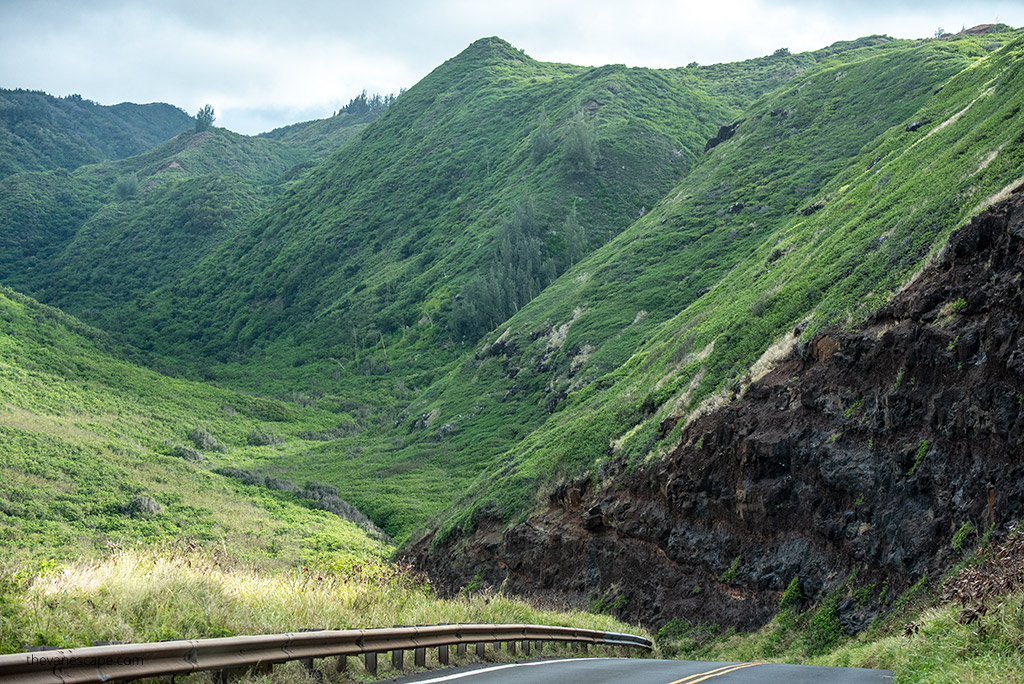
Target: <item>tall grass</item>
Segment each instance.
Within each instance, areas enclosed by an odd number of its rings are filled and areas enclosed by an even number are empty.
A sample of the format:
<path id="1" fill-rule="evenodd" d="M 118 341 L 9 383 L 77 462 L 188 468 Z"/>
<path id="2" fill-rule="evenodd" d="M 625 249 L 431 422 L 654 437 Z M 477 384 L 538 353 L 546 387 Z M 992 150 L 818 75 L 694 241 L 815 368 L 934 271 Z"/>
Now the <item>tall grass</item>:
<path id="1" fill-rule="evenodd" d="M 45 564 L 32 570 L 8 568 L 0 573 L 1 651 L 16 651 L 32 645 L 79 647 L 102 641 L 144 642 L 177 638 L 193 639 L 244 634 L 284 633 L 312 629 L 350 629 L 419 624 L 492 622 L 549 624 L 622 632 L 644 633 L 637 627 L 624 624 L 606 615 L 548 610 L 491 591 L 439 600 L 423 577 L 387 561 L 349 557 L 295 570 L 268 571 L 219 554 L 184 546 L 114 551 L 102 560 L 63 565 Z"/>

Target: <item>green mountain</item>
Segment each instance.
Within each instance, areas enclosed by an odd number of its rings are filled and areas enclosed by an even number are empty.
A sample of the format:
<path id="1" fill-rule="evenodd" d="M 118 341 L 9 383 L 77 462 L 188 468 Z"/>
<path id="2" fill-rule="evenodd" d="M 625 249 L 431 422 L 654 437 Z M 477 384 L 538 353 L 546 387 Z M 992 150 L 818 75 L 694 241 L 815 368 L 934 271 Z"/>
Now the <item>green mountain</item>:
<path id="1" fill-rule="evenodd" d="M 610 454 L 626 453 L 638 462 L 657 457 L 677 435 L 661 426 L 681 424 L 704 400 L 734 386 L 766 347 L 803 321 L 805 335 L 857 306 L 878 306 L 986 196 L 1009 182 L 1015 151 L 1009 132 L 973 139 L 965 130 L 986 130 L 974 117 L 1016 106 L 1011 95 L 980 96 L 1013 71 L 1014 33 L 998 29 L 985 35 L 917 42 L 874 36 L 795 56 L 785 51 L 747 62 L 666 70 L 579 67 L 537 62 L 499 39 L 481 39 L 441 66 L 376 117 L 355 111 L 251 139 L 217 129 L 186 133 L 137 157 L 74 171 L 16 175 L 0 189 L 5 227 L 0 262 L 3 281 L 79 316 L 135 346 L 157 368 L 332 410 L 352 428 L 294 456 L 243 464 L 268 474 L 328 481 L 399 540 L 441 515 L 447 531 L 469 525 L 484 510 L 514 521 L 539 503 L 558 476 L 597 468 Z M 944 158 L 955 138 L 971 160 L 1001 150 L 965 187 L 938 192 L 927 162 L 902 150 Z M 313 140 L 331 140 L 347 124 L 348 142 L 310 169 Z M 920 197 L 906 235 L 892 232 L 908 197 Z M 980 102 L 934 135 L 929 131 L 978 98 Z M 965 200 L 950 212 L 951 193 Z"/>
<path id="2" fill-rule="evenodd" d="M 932 572 L 946 571 L 968 543 L 1009 534 L 1003 518 L 1016 512 L 1021 411 L 1018 337 L 1020 199 L 998 205 L 947 242 L 952 231 L 1024 186 L 1024 34 L 999 24 L 918 42 L 873 36 L 794 56 L 783 49 L 754 61 L 663 70 L 542 64 L 497 38 L 478 40 L 396 99 L 375 110 L 364 97 L 332 117 L 249 137 L 214 128 L 188 131 L 119 159 L 104 151 L 54 112 L 92 104 L 30 94 L 47 115 L 16 115 L 8 175 L 0 182 L 0 547 L 16 558 L 91 555 L 106 544 L 194 539 L 263 564 L 356 563 L 400 547 L 447 592 L 494 584 L 665 626 L 666 643 L 695 636 L 692 620 L 752 626 L 779 615 L 757 652 L 820 654 L 889 610 L 900 616 Z M 79 154 L 80 165 L 39 161 Z M 117 133 L 96 134 L 113 150 Z M 999 453 L 971 456 L 982 443 Z"/>
<path id="3" fill-rule="evenodd" d="M 160 103 L 143 105 L 124 103 L 112 106 L 103 106 L 77 95 L 58 98 L 36 91 L 0 89 L 0 178 L 24 171 L 54 170 L 60 168 L 72 170 L 82 165 L 137 155 L 187 129 L 193 125 L 193 119 L 178 107 Z"/>
<path id="4" fill-rule="evenodd" d="M 660 70 L 542 64 L 497 38 L 478 40 L 395 100 L 385 111 L 352 111 L 252 138 L 217 129 L 182 134 L 137 156 L 63 171 L 19 173 L 0 181 L 0 279 L 105 329 L 132 357 L 156 369 L 290 402 L 300 423 L 278 449 L 239 448 L 209 462 L 242 482 L 323 482 L 402 543 L 429 529 L 435 545 L 471 533 L 481 520 L 513 523 L 546 506 L 554 489 L 571 478 L 614 479 L 609 463 L 639 468 L 676 449 L 686 424 L 723 402 L 735 401 L 777 353 L 806 341 L 826 324 L 858 320 L 881 307 L 941 247 L 950 231 L 1021 180 L 1020 84 L 1024 37 L 1005 26 L 935 40 L 907 41 L 874 36 L 795 56 L 784 50 L 750 62 Z"/>
<path id="5" fill-rule="evenodd" d="M 53 172 L 16 174 L 0 181 L 0 242 L 5 282 L 112 330 L 124 312 L 117 309 L 179 276 L 223 242 L 237 239 L 236 233 L 253 220 L 287 184 L 307 171 L 317 153 L 307 146 L 344 144 L 342 132 L 365 125 L 345 120 L 325 133 L 307 132 L 305 147 L 261 137 L 242 136 L 220 128 L 186 132 L 131 158 L 84 166 L 70 173 L 62 169 Z M 305 127 L 316 127 L 322 122 L 309 122 Z"/>
<path id="6" fill-rule="evenodd" d="M 1021 183 L 1022 141 L 1018 130 L 1021 40 L 1018 36 L 997 51 L 992 40 L 967 38 L 926 42 L 823 65 L 750 106 L 732 138 L 711 150 L 666 199 L 624 233 L 577 266 L 496 331 L 436 395 L 410 410 L 439 410 L 440 419 L 481 405 L 477 420 L 519 435 L 484 467 L 466 500 L 473 503 L 447 524 L 471 526 L 477 511 L 489 509 L 513 521 L 543 502 L 558 476 L 601 471 L 602 462 L 622 453 L 635 465 L 656 459 L 674 445 L 687 419 L 746 386 L 752 364 L 775 343 L 805 340 L 827 322 L 864 316 L 884 303 L 944 242 L 947 234 L 1001 193 Z M 502 416 L 500 423 L 486 417 L 489 408 Z M 508 394 L 522 396 L 512 410 Z"/>
<path id="7" fill-rule="evenodd" d="M 323 475 L 338 476 L 336 453 L 365 453 L 339 481 L 392 532 L 403 536 L 451 503 L 450 494 L 496 453 L 546 416 L 544 407 L 516 403 L 517 420 L 495 432 L 493 414 L 480 419 L 490 426 L 462 432 L 454 442 L 434 438 L 437 431 L 457 423 L 447 417 L 429 432 L 392 432 L 394 424 L 416 422 L 405 413 L 406 404 L 459 364 L 478 337 L 524 306 L 563 271 L 647 212 L 691 169 L 722 124 L 736 119 L 744 106 L 817 64 L 893 48 L 892 40 L 870 38 L 803 55 L 780 54 L 739 64 L 657 71 L 612 66 L 593 69 L 539 63 L 498 39 L 479 40 L 407 92 L 353 140 L 310 173 L 261 206 L 239 191 L 226 202 L 239 227 L 168 239 L 164 224 L 179 220 L 181 207 L 144 196 L 141 205 L 154 207 L 143 231 L 134 217 L 110 222 L 102 212 L 50 262 L 61 268 L 24 288 L 116 333 L 155 357 L 158 367 L 186 364 L 199 376 L 266 394 L 315 400 L 323 396 L 361 425 L 358 435 L 319 447 L 315 458 L 279 464 L 285 472 L 331 462 Z M 480 413 L 476 401 L 451 414 Z"/>
<path id="8" fill-rule="evenodd" d="M 564 269 L 639 217 L 685 174 L 707 140 L 747 102 L 816 58 L 787 56 L 766 59 L 721 76 L 732 85 L 710 95 L 702 86 L 703 71 L 608 68 L 591 69 L 538 63 L 499 39 L 479 40 L 407 92 L 354 140 L 277 198 L 243 235 L 175 281 L 145 297 L 140 315 L 121 316 L 135 328 L 124 332 L 135 345 L 166 356 L 211 359 L 232 364 L 212 371 L 219 379 L 265 392 L 311 389 L 315 378 L 331 377 L 341 364 L 344 392 L 366 395 L 364 378 L 399 366 L 428 377 L 460 355 L 460 345 L 470 343 L 536 295 Z M 168 327 L 183 325 L 200 334 L 185 349 Z M 282 383 L 257 370 L 269 359 L 285 377 Z"/>
<path id="9" fill-rule="evenodd" d="M 637 463 L 656 458 L 679 434 L 661 426 L 679 425 L 708 398 L 741 384 L 742 376 L 767 348 L 811 314 L 815 316 L 805 333 L 857 306 L 871 291 L 879 294 L 863 306 L 884 302 L 885 288 L 896 288 L 980 202 L 1016 179 L 1012 126 L 981 142 L 965 132 L 985 130 L 988 115 L 1012 116 L 1018 100 L 1009 86 L 928 138 L 927 132 L 962 109 L 994 83 L 1013 80 L 1015 47 L 996 51 L 996 41 L 988 37 L 924 42 L 880 42 L 831 55 L 748 106 L 732 138 L 700 154 L 681 182 L 632 226 L 577 264 L 436 378 L 401 371 L 399 342 L 374 335 L 374 356 L 362 355 L 364 372 L 390 364 L 386 372 L 360 384 L 382 394 L 396 387 L 409 393 L 410 403 L 382 407 L 379 426 L 319 447 L 301 462 L 279 461 L 275 469 L 340 483 L 345 495 L 400 538 L 421 525 L 425 517 L 440 516 L 446 535 L 458 528 L 471 528 L 484 512 L 513 522 L 545 503 L 548 493 L 565 475 L 598 470 L 611 455 L 627 452 Z M 937 193 L 926 155 L 981 162 L 1003 144 L 1002 152 L 968 184 L 969 201 L 950 214 L 948 193 Z M 906 235 L 891 241 L 907 197 L 920 198 Z M 901 149 L 923 139 L 910 155 L 895 161 Z M 831 228 L 838 207 L 847 207 L 837 230 Z M 423 357 L 440 358 L 424 344 Z M 329 393 L 329 370 L 320 376 Z M 932 123 L 908 131 L 921 119 Z"/>

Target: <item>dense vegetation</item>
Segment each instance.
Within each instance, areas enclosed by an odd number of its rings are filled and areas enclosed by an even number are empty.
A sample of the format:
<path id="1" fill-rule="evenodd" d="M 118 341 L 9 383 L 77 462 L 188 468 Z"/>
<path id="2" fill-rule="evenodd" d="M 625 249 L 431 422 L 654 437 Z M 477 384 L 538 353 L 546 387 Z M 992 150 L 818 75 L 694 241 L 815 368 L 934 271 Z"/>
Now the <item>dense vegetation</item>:
<path id="1" fill-rule="evenodd" d="M 830 60 L 861 60 L 861 52 L 906 50 L 905 44 L 875 37 L 800 55 L 778 54 L 737 64 L 658 71 L 611 66 L 594 69 L 538 63 L 497 38 L 478 41 L 383 109 L 358 98 L 333 119 L 381 115 L 324 163 L 303 176 L 299 149 L 286 141 L 329 131 L 332 120 L 270 135 L 280 140 L 241 138 L 217 129 L 184 135 L 133 160 L 75 171 L 72 182 L 43 175 L 16 176 L 0 200 L 12 207 L 2 261 L 4 281 L 108 329 L 147 353 L 151 365 L 272 395 L 322 403 L 346 414 L 357 428 L 302 459 L 278 463 L 282 472 L 321 473 L 392 533 L 404 536 L 443 508 L 493 457 L 543 421 L 552 407 L 523 391 L 497 412 L 488 409 L 494 386 L 469 395 L 461 378 L 454 394 L 434 383 L 456 369 L 478 337 L 524 307 L 569 268 L 646 213 L 704 157 L 705 142 L 759 96 Z M 444 409 L 422 398 L 412 414 L 405 407 L 411 399 L 445 394 Z M 841 150 L 861 145 L 869 134 L 857 131 Z M 625 340 L 606 368 L 624 359 Z"/>
<path id="2" fill-rule="evenodd" d="M 0 89 L 0 179 L 17 172 L 63 169 L 72 170 L 82 165 L 99 162 L 106 159 L 120 159 L 141 153 L 192 126 L 192 118 L 179 108 L 164 104 L 141 105 L 126 103 L 110 106 L 103 106 L 77 95 L 55 98 L 39 91 Z"/>
<path id="3" fill-rule="evenodd" d="M 806 337 L 826 322 L 878 306 L 940 246 L 947 235 L 994 196 L 1019 184 L 1024 143 L 1012 122 L 1020 113 L 1020 38 L 1000 49 L 988 36 L 980 40 L 930 42 L 904 50 L 892 49 L 846 63 L 827 64 L 752 106 L 733 138 L 713 149 L 663 203 L 556 283 L 492 336 L 475 358 L 452 377 L 451 386 L 468 389 L 465 400 L 480 405 L 483 390 L 473 379 L 491 378 L 501 390 L 521 392 L 533 412 L 545 405 L 553 413 L 498 459 L 503 469 L 482 468 L 473 509 L 495 508 L 510 520 L 533 508 L 542 484 L 564 468 L 598 472 L 609 452 L 625 452 L 639 463 L 676 442 L 685 417 L 716 392 L 741 389 L 748 368 L 768 347 L 798 325 Z M 873 94 L 889 84 L 907 95 L 886 115 L 886 100 Z M 670 417 L 677 427 L 668 433 L 659 428 Z M 507 412 L 504 428 L 523 414 Z M 472 524 L 472 511 L 463 513 L 459 524 Z M 497 411 L 505 403 L 494 393 Z"/>

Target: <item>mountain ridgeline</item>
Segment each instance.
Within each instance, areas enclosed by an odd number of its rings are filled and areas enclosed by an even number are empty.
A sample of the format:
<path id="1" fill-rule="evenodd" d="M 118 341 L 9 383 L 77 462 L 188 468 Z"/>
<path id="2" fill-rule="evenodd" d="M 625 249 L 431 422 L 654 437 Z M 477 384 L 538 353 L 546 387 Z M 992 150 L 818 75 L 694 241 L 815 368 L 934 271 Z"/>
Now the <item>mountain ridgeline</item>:
<path id="1" fill-rule="evenodd" d="M 19 172 L 75 168 L 108 159 L 119 159 L 139 154 L 192 126 L 194 120 L 178 107 L 160 103 L 144 105 L 125 103 L 112 106 L 103 106 L 77 95 L 55 98 L 38 91 L 0 89 L 0 178 Z"/>
<path id="2" fill-rule="evenodd" d="M 749 626 L 764 622 L 795 575 L 813 600 L 832 594 L 851 571 L 902 589 L 953 560 L 936 548 L 947 526 L 988 514 L 1000 532 L 1019 511 L 1012 506 L 980 508 L 975 494 L 957 494 L 941 514 L 929 495 L 956 492 L 957 470 L 944 454 L 968 461 L 967 431 L 941 425 L 970 410 L 945 394 L 957 376 L 925 373 L 919 342 L 940 317 L 971 377 L 1000 372 L 1009 352 L 982 325 L 943 317 L 990 310 L 951 286 L 916 309 L 898 294 L 944 247 L 952 231 L 1024 183 L 1024 35 L 1001 25 L 914 42 L 875 35 L 796 56 L 786 50 L 745 62 L 662 70 L 541 63 L 496 37 L 478 40 L 395 99 L 251 138 L 220 129 L 176 131 L 131 156 L 96 156 L 60 169 L 38 160 L 67 134 L 52 114 L 50 133 L 17 133 L 29 149 L 0 183 L 0 282 L 66 314 L 5 290 L 8 349 L 1 360 L 10 378 L 36 378 L 6 403 L 0 428 L 21 440 L 20 482 L 31 483 L 30 455 L 55 438 L 108 461 L 121 449 L 133 459 L 126 486 L 104 490 L 106 508 L 64 513 L 68 502 L 47 499 L 45 514 L 117 533 L 118 497 L 149 492 L 175 522 L 143 516 L 149 538 L 193 528 L 198 493 L 221 485 L 231 501 L 251 494 L 263 508 L 318 505 L 363 523 L 360 552 L 380 554 L 388 539 L 356 513 L 363 512 L 449 591 L 477 581 L 580 603 L 600 599 L 622 616 L 659 626 L 681 616 Z M 293 559 L 338 552 L 352 528 L 318 517 L 302 518 L 303 539 L 284 554 Z M 98 341 L 59 346 L 48 355 L 19 337 L 30 319 Z M 764 516 L 788 495 L 801 502 L 770 545 L 744 547 Z M 894 343 L 920 390 L 887 388 L 876 370 Z M 900 514 L 927 532 L 928 544 L 897 543 Z M 165 470 L 200 479 L 184 498 L 162 484 Z M 98 397 L 128 382 L 136 409 Z M 798 439 L 772 414 L 800 410 Z M 972 488 L 1002 461 L 994 456 L 970 476 Z M 842 377 L 821 379 L 821 347 Z M 849 347 L 875 365 L 862 369 L 841 355 Z M 174 429 L 157 417 L 164 409 L 189 425 Z M 1002 212 L 1012 234 L 1020 207 Z M 993 398 L 977 411 L 1011 411 Z M 841 490 L 841 510 L 819 506 Z M 845 552 L 838 575 L 828 560 Z M 276 543 L 257 534 L 261 553 Z M 893 502 L 909 491 L 911 508 Z"/>

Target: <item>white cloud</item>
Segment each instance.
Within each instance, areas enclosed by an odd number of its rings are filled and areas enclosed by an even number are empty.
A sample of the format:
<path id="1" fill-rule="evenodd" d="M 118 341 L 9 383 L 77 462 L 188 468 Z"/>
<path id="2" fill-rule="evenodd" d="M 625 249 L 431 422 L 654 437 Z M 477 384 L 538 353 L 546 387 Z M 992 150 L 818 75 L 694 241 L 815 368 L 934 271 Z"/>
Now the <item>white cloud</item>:
<path id="1" fill-rule="evenodd" d="M 810 0 L 739 0 L 719 4 L 686 0 L 590 0 L 519 0 L 515 3 L 485 3 L 478 0 L 399 2 L 209 0 L 200 4 L 153 0 L 145 3 L 126 0 L 3 0 L 0 4 L 0 86 L 40 89 L 59 95 L 75 92 L 104 103 L 166 101 L 192 112 L 209 102 L 218 110 L 218 124 L 249 134 L 306 118 L 326 116 L 363 90 L 386 93 L 410 86 L 477 38 L 498 34 L 537 59 L 582 64 L 624 63 L 631 66 L 674 67 L 694 61 L 707 64 L 766 55 L 781 46 L 800 52 L 877 32 L 900 37 L 927 37 L 940 25 L 948 30 L 999 20 L 1015 25 L 1024 24 L 1024 6 L 1000 0 L 969 3 L 939 0 L 924 4 L 903 0 L 822 3 Z"/>

